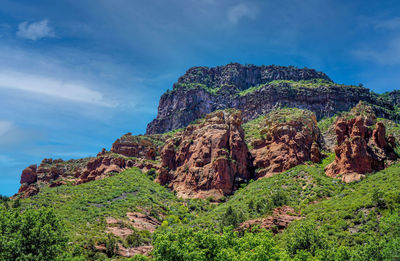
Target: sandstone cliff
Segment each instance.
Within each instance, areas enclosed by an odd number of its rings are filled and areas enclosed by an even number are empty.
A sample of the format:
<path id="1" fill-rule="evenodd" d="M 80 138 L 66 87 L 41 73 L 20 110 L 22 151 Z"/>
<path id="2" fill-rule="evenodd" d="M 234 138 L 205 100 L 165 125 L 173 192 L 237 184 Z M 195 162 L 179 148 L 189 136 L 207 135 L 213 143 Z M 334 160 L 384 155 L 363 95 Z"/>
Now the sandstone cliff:
<path id="1" fill-rule="evenodd" d="M 290 108 L 275 110 L 268 114 L 252 122 L 245 124 L 246 135 L 246 139 L 250 147 L 254 165 L 258 177 L 270 176 L 274 174 L 282 172 L 307 161 L 319 162 L 321 158 L 320 147 L 321 140 L 319 128 L 318 128 L 315 114 L 310 111 Z"/>
<path id="2" fill-rule="evenodd" d="M 242 121 L 240 111 L 232 110 L 226 111 L 217 111 L 206 116 L 200 123 L 190 125 L 183 131 L 179 133 L 169 140 L 167 142 L 161 153 L 162 166 L 158 180 L 161 184 L 170 186 L 181 197 L 192 197 L 205 198 L 210 196 L 218 198 L 224 195 L 230 194 L 237 188 L 240 183 L 249 179 L 252 177 L 251 168 L 251 163 L 247 147 L 244 140 L 244 134 L 241 125 Z"/>
<path id="3" fill-rule="evenodd" d="M 396 147 L 396 142 L 393 136 L 386 136 L 386 130 L 385 125 L 381 122 L 377 122 L 376 117 L 371 107 L 364 105 L 361 101 L 351 112 L 338 118 L 335 124 L 335 130 L 337 138 L 337 145 L 335 149 L 336 158 L 331 164 L 326 167 L 326 175 L 333 177 L 341 177 L 342 181 L 349 182 L 359 180 L 367 173 L 384 169 L 389 164 L 397 158 L 394 148 Z"/>
<path id="4" fill-rule="evenodd" d="M 333 83 L 326 74 L 310 69 L 298 69 L 294 67 L 242 65 L 236 63 L 213 68 L 203 67 L 195 67 L 190 69 L 174 85 L 172 91 L 168 91 L 162 95 L 159 104 L 157 118 L 147 125 L 147 133 L 161 133 L 187 126 L 190 122 L 203 117 L 207 114 L 219 109 L 236 108 L 241 110 L 244 123 L 268 112 L 278 107 L 296 107 L 313 111 L 319 119 L 327 116 L 331 116 L 340 111 L 346 111 L 355 106 L 360 100 L 365 101 L 373 105 L 378 116 L 392 119 L 398 117 L 392 113 L 395 104 L 390 101 L 388 97 L 395 99 L 395 93 L 384 97 L 370 92 L 369 89 L 357 86 L 346 86 Z"/>

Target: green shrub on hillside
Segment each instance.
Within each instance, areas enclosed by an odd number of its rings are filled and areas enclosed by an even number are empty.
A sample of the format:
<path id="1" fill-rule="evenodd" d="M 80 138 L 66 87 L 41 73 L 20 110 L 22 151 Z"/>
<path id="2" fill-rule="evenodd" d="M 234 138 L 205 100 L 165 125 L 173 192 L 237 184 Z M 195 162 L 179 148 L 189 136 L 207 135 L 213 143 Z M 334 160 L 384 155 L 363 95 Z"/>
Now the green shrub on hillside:
<path id="1" fill-rule="evenodd" d="M 161 232 L 155 234 L 153 243 L 154 247 L 153 255 L 154 260 L 173 261 L 186 261 L 197 260 L 201 261 L 226 260 L 238 261 L 273 260 L 280 260 L 285 258 L 285 253 L 281 251 L 275 242 L 270 232 L 264 231 L 257 233 L 246 233 L 241 237 L 230 229 L 227 229 L 221 234 L 209 229 L 201 230 L 196 230 L 193 228 L 181 226 L 175 229 Z"/>
<path id="2" fill-rule="evenodd" d="M 62 256 L 64 256 L 68 238 L 64 226 L 56 216 L 53 210 L 42 208 L 37 210 L 31 209 L 23 211 L 22 212 L 18 209 L 5 209 L 0 206 L 0 260 L 36 260 L 40 261 L 47 260 L 62 260 Z"/>

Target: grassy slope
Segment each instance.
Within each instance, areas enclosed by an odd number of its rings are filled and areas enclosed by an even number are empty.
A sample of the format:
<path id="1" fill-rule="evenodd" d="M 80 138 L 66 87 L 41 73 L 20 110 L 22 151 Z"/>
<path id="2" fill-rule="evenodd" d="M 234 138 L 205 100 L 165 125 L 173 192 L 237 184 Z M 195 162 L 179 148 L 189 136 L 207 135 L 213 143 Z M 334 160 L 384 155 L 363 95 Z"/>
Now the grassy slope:
<path id="1" fill-rule="evenodd" d="M 400 164 L 394 164 L 386 169 L 370 175 L 363 181 L 346 185 L 345 189 L 335 196 L 328 200 L 323 201 L 317 204 L 309 205 L 304 209 L 303 214 L 307 220 L 311 220 L 320 226 L 320 228 L 328 233 L 333 241 L 340 245 L 346 245 L 351 246 L 355 244 L 361 244 L 368 235 L 375 234 L 379 236 L 378 226 L 381 219 L 394 212 L 399 210 L 400 196 Z M 377 199 L 377 195 L 384 206 L 380 208 Z"/>
<path id="2" fill-rule="evenodd" d="M 23 208 L 31 207 L 50 206 L 54 208 L 56 212 L 66 223 L 70 231 L 73 240 L 79 242 L 89 238 L 100 239 L 106 235 L 103 232 L 105 228 L 105 217 L 125 218 L 127 211 L 137 211 L 142 212 L 142 208 L 151 211 L 155 217 L 160 214 L 164 214 L 168 212 L 171 206 L 177 203 L 178 199 L 167 189 L 155 183 L 147 176 L 137 169 L 133 168 L 102 180 L 99 180 L 75 186 L 62 186 L 54 188 L 45 188 L 36 196 L 21 201 Z"/>

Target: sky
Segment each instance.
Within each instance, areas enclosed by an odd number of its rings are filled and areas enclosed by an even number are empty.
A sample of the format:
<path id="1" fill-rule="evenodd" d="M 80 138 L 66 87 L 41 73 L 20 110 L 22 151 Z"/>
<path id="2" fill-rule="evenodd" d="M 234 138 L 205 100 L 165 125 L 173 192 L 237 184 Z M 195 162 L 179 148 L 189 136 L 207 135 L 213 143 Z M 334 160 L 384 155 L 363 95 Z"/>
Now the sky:
<path id="1" fill-rule="evenodd" d="M 150 0 L 143 1 L 133 0 L 40 0 L 34 1 L 0 0 L 0 194 L 11 196 L 18 191 L 21 171 L 30 164 L 39 164 L 43 158 L 61 158 L 65 160 L 96 155 L 103 147 L 109 149 L 114 141 L 125 133 L 144 134 L 147 124 L 156 116 L 159 97 L 191 66 L 215 66 L 235 62 L 246 64 L 267 65 L 272 64 L 314 68 L 327 74 L 337 83 L 356 84 L 360 83 L 378 93 L 400 89 L 400 3 L 396 1 L 346 0 Z"/>

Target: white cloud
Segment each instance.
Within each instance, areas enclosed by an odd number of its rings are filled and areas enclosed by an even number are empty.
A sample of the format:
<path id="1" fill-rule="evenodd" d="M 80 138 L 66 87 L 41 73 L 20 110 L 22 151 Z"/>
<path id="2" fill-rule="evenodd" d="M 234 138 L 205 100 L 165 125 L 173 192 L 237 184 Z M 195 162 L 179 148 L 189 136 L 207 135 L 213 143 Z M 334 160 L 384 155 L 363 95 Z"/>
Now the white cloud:
<path id="1" fill-rule="evenodd" d="M 49 20 L 41 20 L 43 21 L 28 23 L 27 21 L 20 23 L 18 27 L 18 32 L 17 30 L 16 35 L 22 38 L 31 39 L 29 40 L 34 40 L 34 41 L 42 38 L 46 38 L 53 37 L 55 36 L 54 32 L 50 26 L 49 28 L 48 21 Z"/>
<path id="2" fill-rule="evenodd" d="M 35 75 L 6 70 L 0 70 L 0 88 L 4 88 L 22 91 L 35 94 L 44 95 L 55 98 L 69 101 L 89 104 L 110 107 L 114 107 L 118 104 L 107 99 L 102 93 L 92 89 L 84 84 L 64 81 L 54 78 L 39 75 Z"/>
<path id="3" fill-rule="evenodd" d="M 0 136 L 2 136 L 8 132 L 13 128 L 13 123 L 9 121 L 0 120 Z"/>
<path id="4" fill-rule="evenodd" d="M 234 25 L 238 23 L 242 18 L 251 18 L 251 19 L 255 18 L 255 11 L 247 5 L 242 3 L 243 4 L 239 4 L 232 7 L 228 10 L 227 16 L 229 23 L 233 24 Z"/>
<path id="5" fill-rule="evenodd" d="M 400 17 L 397 17 L 393 18 L 385 20 L 377 21 L 374 26 L 375 29 L 383 29 L 392 30 L 400 28 Z"/>
<path id="6" fill-rule="evenodd" d="M 400 37 L 391 40 L 383 47 L 385 48 L 377 49 L 366 48 L 353 51 L 354 55 L 361 60 L 371 60 L 377 62 L 381 64 L 389 65 L 398 64 L 400 63 Z"/>

